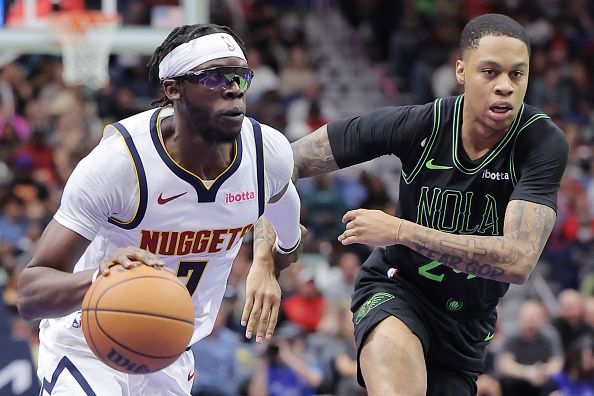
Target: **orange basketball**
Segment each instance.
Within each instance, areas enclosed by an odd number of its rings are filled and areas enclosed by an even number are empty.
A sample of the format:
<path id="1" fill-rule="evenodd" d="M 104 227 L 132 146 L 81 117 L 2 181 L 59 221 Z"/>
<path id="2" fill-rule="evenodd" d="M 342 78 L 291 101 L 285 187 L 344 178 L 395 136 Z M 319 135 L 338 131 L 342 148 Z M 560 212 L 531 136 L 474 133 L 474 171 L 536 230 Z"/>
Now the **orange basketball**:
<path id="1" fill-rule="evenodd" d="M 185 286 L 169 271 L 144 265 L 139 265 L 131 269 L 125 269 L 120 266 L 112 267 L 108 276 L 99 276 L 86 293 L 82 306 L 82 326 L 84 335 L 89 346 L 96 356 L 103 362 L 114 369 L 131 374 L 145 374 L 160 370 L 172 363 L 184 352 L 192 336 L 194 324 L 194 309 L 191 298 Z"/>

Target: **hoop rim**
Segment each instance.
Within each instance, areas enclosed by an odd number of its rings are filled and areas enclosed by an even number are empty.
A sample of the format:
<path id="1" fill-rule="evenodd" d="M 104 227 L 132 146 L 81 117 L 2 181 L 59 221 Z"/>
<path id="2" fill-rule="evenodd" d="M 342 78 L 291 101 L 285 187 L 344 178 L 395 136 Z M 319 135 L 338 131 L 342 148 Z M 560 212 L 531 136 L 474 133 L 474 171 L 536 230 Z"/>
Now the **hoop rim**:
<path id="1" fill-rule="evenodd" d="M 60 11 L 50 14 L 47 18 L 51 27 L 58 32 L 66 32 L 75 34 L 84 35 L 88 29 L 95 27 L 108 26 L 118 26 L 122 23 L 122 18 L 120 14 L 107 14 L 98 10 L 72 10 L 68 11 Z"/>

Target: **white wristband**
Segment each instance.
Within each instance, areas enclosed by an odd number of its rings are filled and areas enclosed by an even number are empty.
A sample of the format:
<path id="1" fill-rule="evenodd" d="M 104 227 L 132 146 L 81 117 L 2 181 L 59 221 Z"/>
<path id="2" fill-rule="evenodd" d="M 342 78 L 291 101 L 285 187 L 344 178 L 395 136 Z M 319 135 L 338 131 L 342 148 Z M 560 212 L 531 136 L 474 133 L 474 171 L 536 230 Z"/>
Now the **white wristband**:
<path id="1" fill-rule="evenodd" d="M 93 274 L 92 277 L 92 283 L 95 283 L 96 279 L 97 281 L 97 277 L 98 277 L 100 272 L 98 268 Z"/>
<path id="2" fill-rule="evenodd" d="M 293 253 L 299 246 L 301 242 L 301 235 L 299 235 L 298 239 L 295 245 L 292 247 L 288 249 L 284 248 L 279 245 L 279 240 L 277 236 L 274 246 L 275 250 L 279 253 L 283 255 L 287 255 Z"/>

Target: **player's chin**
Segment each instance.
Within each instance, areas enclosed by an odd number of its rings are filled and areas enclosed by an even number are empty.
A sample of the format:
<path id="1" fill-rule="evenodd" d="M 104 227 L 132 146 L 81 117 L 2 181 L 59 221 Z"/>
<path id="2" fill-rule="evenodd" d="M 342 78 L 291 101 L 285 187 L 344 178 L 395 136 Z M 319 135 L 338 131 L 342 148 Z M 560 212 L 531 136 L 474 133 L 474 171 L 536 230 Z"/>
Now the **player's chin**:
<path id="1" fill-rule="evenodd" d="M 235 129 L 223 128 L 219 128 L 216 132 L 206 138 L 210 140 L 215 143 L 231 143 L 235 141 L 239 135 L 241 130 L 241 125 Z"/>
<path id="2" fill-rule="evenodd" d="M 500 113 L 496 113 L 490 110 L 489 110 L 486 115 L 485 123 L 492 128 L 498 130 L 503 129 L 507 129 L 512 124 L 515 114 L 510 111 L 504 114 Z"/>
<path id="3" fill-rule="evenodd" d="M 232 132 L 233 134 L 237 135 L 241 129 L 242 124 L 245 117 L 245 113 L 222 113 L 218 118 L 218 123 L 221 130 Z"/>

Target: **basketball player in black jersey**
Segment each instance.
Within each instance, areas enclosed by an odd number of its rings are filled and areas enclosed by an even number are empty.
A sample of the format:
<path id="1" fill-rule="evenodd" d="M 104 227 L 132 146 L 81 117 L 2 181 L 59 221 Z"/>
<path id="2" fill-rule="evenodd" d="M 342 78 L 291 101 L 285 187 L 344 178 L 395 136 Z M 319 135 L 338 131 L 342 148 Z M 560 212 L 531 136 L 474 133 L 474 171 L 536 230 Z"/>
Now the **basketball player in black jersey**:
<path id="1" fill-rule="evenodd" d="M 562 131 L 541 111 L 523 103 L 528 81 L 530 48 L 526 32 L 520 24 L 503 15 L 489 14 L 475 18 L 465 26 L 461 39 L 462 59 L 456 62 L 456 78 L 465 89 L 462 96 L 440 99 L 425 105 L 384 108 L 366 115 L 330 123 L 293 144 L 297 177 L 309 177 L 367 161 L 382 155 L 395 155 L 402 160 L 398 214 L 394 217 L 380 211 L 357 209 L 344 214 L 345 232 L 338 238 L 343 244 L 362 243 L 377 247 L 360 270 L 352 301 L 359 362 L 359 380 L 366 385 L 370 395 L 472 395 L 476 393 L 475 380 L 483 370 L 484 349 L 493 336 L 496 320 L 495 306 L 511 283 L 524 284 L 536 264 L 555 221 L 557 191 L 567 160 L 568 146 Z M 274 240 L 260 228 L 256 238 Z"/>

